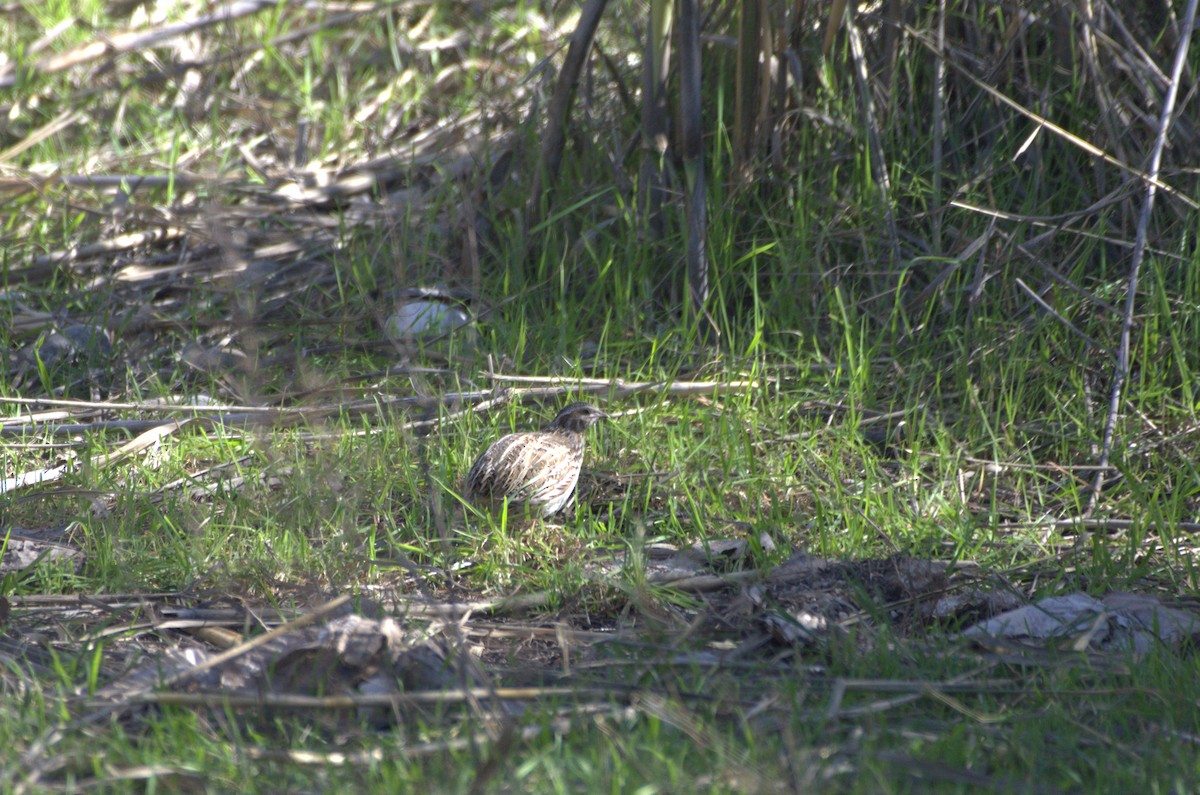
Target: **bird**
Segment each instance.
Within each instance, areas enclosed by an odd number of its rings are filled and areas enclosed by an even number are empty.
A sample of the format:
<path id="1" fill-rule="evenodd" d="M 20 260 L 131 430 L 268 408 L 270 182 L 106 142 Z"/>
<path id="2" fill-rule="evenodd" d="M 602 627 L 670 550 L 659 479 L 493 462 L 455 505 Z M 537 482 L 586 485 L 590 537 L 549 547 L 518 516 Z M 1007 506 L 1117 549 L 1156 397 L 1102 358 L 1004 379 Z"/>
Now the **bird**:
<path id="1" fill-rule="evenodd" d="M 502 501 L 524 505 L 530 513 L 546 518 L 560 511 L 572 500 L 580 474 L 584 448 L 583 432 L 598 421 L 609 417 L 592 403 L 576 402 L 564 406 L 543 430 L 509 434 L 494 442 L 476 459 L 463 484 L 463 495 L 474 504 L 482 506 L 494 505 Z"/>

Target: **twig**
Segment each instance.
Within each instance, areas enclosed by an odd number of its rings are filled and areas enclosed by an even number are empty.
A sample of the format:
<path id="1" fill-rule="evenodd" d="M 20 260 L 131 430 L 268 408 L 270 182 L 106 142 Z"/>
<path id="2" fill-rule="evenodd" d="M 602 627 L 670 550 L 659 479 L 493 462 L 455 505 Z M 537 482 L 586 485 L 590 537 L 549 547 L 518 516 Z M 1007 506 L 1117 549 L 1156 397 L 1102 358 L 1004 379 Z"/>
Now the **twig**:
<path id="1" fill-rule="evenodd" d="M 570 390 L 591 394 L 603 394 L 610 391 L 615 398 L 625 398 L 638 393 L 656 391 L 665 395 L 680 396 L 752 389 L 760 386 L 763 382 L 752 380 L 726 381 L 673 381 L 627 382 L 622 379 L 566 379 L 558 377 L 549 377 L 506 375 L 488 372 L 485 377 L 501 382 L 556 385 L 555 389 L 536 391 L 536 397 L 547 397 L 563 394 Z"/>
<path id="2" fill-rule="evenodd" d="M 942 255 L 943 189 L 943 175 L 944 155 L 943 151 L 944 121 L 946 98 L 946 66 L 944 57 L 946 37 L 946 0 L 938 0 L 936 40 L 933 111 L 932 164 L 932 235 L 933 253 L 938 256 Z"/>
<path id="3" fill-rule="evenodd" d="M 138 593 L 129 593 L 74 595 L 38 594 L 21 596 L 21 595 L 8 596 L 9 603 L 15 608 L 78 607 L 85 598 L 90 602 L 106 604 L 110 607 L 128 606 L 135 607 L 153 601 L 177 599 L 184 597 L 181 591 L 142 594 Z"/>
<path id="4" fill-rule="evenodd" d="M 161 243 L 186 236 L 186 230 L 176 227 L 161 227 L 156 229 L 119 235 L 110 239 L 95 243 L 63 249 L 34 257 L 31 263 L 32 267 L 40 267 L 76 261 L 94 256 L 129 250 L 142 246 Z"/>
<path id="5" fill-rule="evenodd" d="M 1150 217 L 1159 183 L 1157 178 L 1161 165 L 1162 155 L 1171 123 L 1181 75 L 1191 39 L 1197 8 L 1197 0 L 1189 0 L 1184 18 L 1167 92 L 1164 99 L 1149 166 L 1145 202 L 1139 215 L 1131 266 L 1128 282 L 1125 309 L 1116 361 L 1114 368 L 1108 413 L 1103 434 L 1102 450 L 1099 465 L 1103 469 L 1107 468 L 1111 454 L 1117 416 L 1120 408 L 1123 384 L 1129 373 L 1130 340 L 1136 301 L 1137 288 L 1140 266 L 1143 259 Z M 1084 517 L 1090 516 L 1096 507 L 1101 491 L 1103 473 L 1097 473 L 1085 512 Z"/>
<path id="6" fill-rule="evenodd" d="M 72 407 L 102 410 L 132 410 L 163 413 L 186 412 L 197 414 L 230 412 L 271 414 L 283 411 L 310 412 L 323 409 L 305 409 L 301 408 L 287 409 L 276 407 L 225 405 L 192 405 L 151 402 L 114 402 L 43 398 L 28 398 L 0 396 L 0 404 L 37 405 Z"/>
<path id="7" fill-rule="evenodd" d="M 0 397 L 0 404 L 71 407 L 98 410 L 130 410 L 150 413 L 204 415 L 225 415 L 215 420 L 223 425 L 250 421 L 238 415 L 313 416 L 383 406 L 407 406 L 431 408 L 443 405 L 473 404 L 498 397 L 493 390 L 449 393 L 439 396 L 398 397 L 381 400 L 356 400 L 327 406 L 303 407 L 229 405 L 188 405 L 138 402 L 103 402 L 45 398 Z M 541 388 L 509 388 L 506 399 L 523 401 L 557 397 L 572 391 L 596 394 L 612 393 L 615 398 L 624 398 L 641 392 L 656 391 L 671 395 L 709 394 L 713 392 L 755 388 L 764 382 L 753 380 L 729 381 L 668 381 L 628 382 L 621 379 L 568 379 L 557 377 L 514 376 L 490 373 L 485 375 L 493 381 L 547 385 Z M 127 429 L 145 430 L 152 426 L 139 427 L 130 425 Z"/>
<path id="8" fill-rule="evenodd" d="M 1013 529 L 1060 528 L 1072 528 L 1110 530 L 1126 530 L 1136 527 L 1155 528 L 1162 524 L 1168 524 L 1171 528 L 1188 533 L 1200 533 L 1200 522 L 1146 522 L 1127 519 L 1105 518 L 1094 519 L 1090 518 L 1074 518 L 1059 520 L 1019 522 L 1009 522 L 998 525 L 997 529 L 1004 530 Z"/>
<path id="9" fill-rule="evenodd" d="M 367 707 L 398 707 L 406 705 L 468 703 L 480 700 L 525 701 L 554 697 L 612 697 L 612 690 L 571 687 L 514 687 L 510 688 L 471 688 L 424 691 L 404 693 L 315 696 L 285 693 L 232 693 L 222 690 L 191 692 L 155 691 L 139 693 L 131 700 L 137 703 L 182 706 L 198 706 L 244 708 L 271 708 L 339 710 L 355 710 Z"/>

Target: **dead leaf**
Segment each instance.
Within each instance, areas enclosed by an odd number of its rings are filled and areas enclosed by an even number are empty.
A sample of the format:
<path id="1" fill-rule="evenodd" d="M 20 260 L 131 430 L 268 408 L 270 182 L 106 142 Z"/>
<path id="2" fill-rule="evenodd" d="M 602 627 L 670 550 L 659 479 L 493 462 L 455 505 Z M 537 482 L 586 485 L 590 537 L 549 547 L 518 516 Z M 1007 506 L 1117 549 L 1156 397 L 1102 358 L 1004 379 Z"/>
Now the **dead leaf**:
<path id="1" fill-rule="evenodd" d="M 1036 603 L 1008 611 L 971 627 L 962 633 L 963 638 L 982 640 L 998 638 L 1045 646 L 1057 641 L 1070 641 L 1074 651 L 1132 651 L 1139 656 L 1149 652 L 1158 642 L 1172 647 L 1200 634 L 1200 616 L 1188 611 L 1164 606 L 1158 598 L 1149 595 L 1114 593 L 1099 599 L 1083 593 L 1045 598 Z"/>

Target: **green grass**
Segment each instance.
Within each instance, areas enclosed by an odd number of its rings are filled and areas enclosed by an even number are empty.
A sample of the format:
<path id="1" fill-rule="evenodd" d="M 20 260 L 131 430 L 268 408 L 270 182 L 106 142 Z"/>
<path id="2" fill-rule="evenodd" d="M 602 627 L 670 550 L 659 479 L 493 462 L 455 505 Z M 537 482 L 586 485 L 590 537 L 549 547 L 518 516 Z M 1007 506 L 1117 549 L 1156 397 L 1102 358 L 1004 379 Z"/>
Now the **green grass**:
<path id="1" fill-rule="evenodd" d="M 566 20 L 539 3 L 487 9 L 441 3 L 376 9 L 345 20 L 286 4 L 202 32 L 189 55 L 162 45 L 49 75 L 28 68 L 33 42 L 73 13 L 48 53 L 135 25 L 118 7 L 32 4 L 0 29 L 0 49 L 24 67 L 0 96 L 2 152 L 68 109 L 81 120 L 0 163 L 7 174 L 38 188 L 0 197 L 0 338 L 10 362 L 42 329 L 10 330 L 26 308 L 113 330 L 116 357 L 1 370 L 0 397 L 61 397 L 143 403 L 112 418 L 152 419 L 157 398 L 342 410 L 290 426 L 188 427 L 107 467 L 95 462 L 137 435 L 120 431 L 3 437 L 4 476 L 69 463 L 61 481 L 0 496 L 0 530 L 59 531 L 87 556 L 81 567 L 49 561 L 0 580 L 0 596 L 13 598 L 9 634 L 32 648 L 0 647 L 0 764 L 7 790 L 39 770 L 36 788 L 144 789 L 717 792 L 1193 791 L 1200 769 L 1193 728 L 1200 689 L 1194 653 L 1160 648 L 1141 660 L 1061 654 L 1029 667 L 963 644 L 955 621 L 920 620 L 858 588 L 863 613 L 812 648 L 759 640 L 768 606 L 746 607 L 739 624 L 703 617 L 760 584 L 741 580 L 723 595 L 678 592 L 613 559 L 645 560 L 647 544 L 749 540 L 746 568 L 771 569 L 797 550 L 842 561 L 904 556 L 975 564 L 983 587 L 1030 596 L 1131 590 L 1194 603 L 1200 578 L 1194 554 L 1200 480 L 1195 464 L 1199 289 L 1191 225 L 1164 211 L 1139 288 L 1131 370 L 1112 459 L 1115 478 L 1099 499 L 1091 534 L 1052 524 L 1085 511 L 1104 425 L 1137 200 L 1073 220 L 1031 257 L 1020 247 L 1118 184 L 1071 147 L 955 84 L 943 175 L 960 205 L 933 206 L 928 101 L 890 102 L 881 130 L 906 257 L 893 263 L 847 53 L 800 55 L 820 80 L 798 96 L 808 123 L 780 122 L 784 167 L 742 182 L 730 164 L 732 52 L 706 50 L 712 312 L 721 340 L 704 348 L 683 304 L 681 206 L 667 205 L 665 239 L 654 240 L 636 214 L 634 127 L 604 66 L 580 97 L 563 172 L 532 227 L 523 217 L 539 139 L 524 122 L 534 93 L 550 95 L 552 73 L 529 71 L 555 52 Z M 150 613 L 25 609 L 22 596 L 169 593 L 300 611 L 341 592 L 368 599 L 467 601 L 545 595 L 538 610 L 494 622 L 551 633 L 483 644 L 482 664 L 496 687 L 570 685 L 574 696 L 544 695 L 501 715 L 443 704 L 380 732 L 356 713 L 165 706 L 87 722 L 86 697 L 146 653 L 183 642 L 178 630 L 88 639 Z M 613 382 L 593 398 L 616 417 L 588 433 L 589 486 L 579 504 L 551 523 L 466 508 L 455 493 L 474 456 L 501 434 L 543 425 L 586 378 Z M 1087 80 L 1036 54 L 1056 40 L 1040 23 L 1025 32 L 1024 72 L 980 73 L 1026 104 L 1037 87 L 1040 112 L 1102 144 L 1105 127 Z M 436 284 L 475 290 L 476 334 L 415 349 L 378 343 L 396 289 Z M 388 155 L 391 180 L 347 201 L 294 207 L 268 198 L 269 190 Z M 568 393 L 504 402 L 481 414 L 432 397 L 513 387 L 489 374 L 556 378 Z M 169 224 L 186 229 L 186 244 L 145 245 L 47 266 L 36 256 Z M 927 101 L 932 72 L 925 53 L 911 41 L 888 75 L 887 90 Z M 172 174 L 176 181 L 118 196 L 100 188 L 43 179 L 54 174 Z M 638 8 L 615 6 L 598 39 L 608 55 L 632 54 Z M 230 370 L 194 368 L 180 354 L 192 341 L 241 356 Z M 1106 351 L 1100 351 L 1028 300 L 1018 276 Z M 1001 19 L 974 19 L 952 2 L 957 21 L 1008 42 Z M 198 87 L 151 64 L 202 61 Z M 669 383 L 710 380 L 722 385 L 704 394 L 671 394 Z M 617 379 L 662 385 L 619 400 Z M 595 632 L 584 641 L 551 639 L 556 628 Z M 617 57 L 614 68 L 635 87 L 637 69 Z M 1170 177 L 1186 193 L 1190 176 L 1185 161 Z M 963 204 L 1010 213 L 998 222 Z M 458 164 L 464 140 L 477 162 Z M 5 402 L 5 419 L 31 409 Z M 1051 280 L 1047 264 L 1079 289 Z"/>

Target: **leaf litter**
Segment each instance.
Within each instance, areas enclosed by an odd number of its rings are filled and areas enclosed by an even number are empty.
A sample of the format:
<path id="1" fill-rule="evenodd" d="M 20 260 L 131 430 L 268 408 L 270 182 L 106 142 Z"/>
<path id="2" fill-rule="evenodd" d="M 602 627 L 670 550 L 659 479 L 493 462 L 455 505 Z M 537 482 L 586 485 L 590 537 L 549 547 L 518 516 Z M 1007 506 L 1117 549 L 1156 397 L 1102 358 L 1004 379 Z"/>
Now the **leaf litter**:
<path id="1" fill-rule="evenodd" d="M 533 593 L 520 600 L 465 601 L 449 594 L 425 599 L 394 593 L 379 601 L 364 597 L 368 615 L 341 597 L 307 610 L 281 611 L 224 597 L 177 593 L 119 596 L 7 597 L 2 648 L 6 686 L 35 686 L 44 637 L 61 653 L 105 643 L 101 680 L 93 693 L 79 693 L 66 699 L 81 719 L 96 710 L 129 715 L 155 704 L 348 712 L 381 727 L 391 725 L 406 708 L 467 701 L 488 702 L 500 691 L 506 704 L 562 694 L 555 689 L 568 654 L 576 666 L 597 660 L 596 650 L 616 642 L 646 642 L 636 612 L 622 624 L 578 627 L 581 616 L 537 614 L 547 604 Z M 718 666 L 775 656 L 780 650 L 820 659 L 824 645 L 852 636 L 857 643 L 874 643 L 881 629 L 891 638 L 925 641 L 932 633 L 969 642 L 959 653 L 985 660 L 993 653 L 1016 654 L 1040 665 L 1067 663 L 1084 651 L 1121 660 L 1146 654 L 1157 646 L 1179 649 L 1200 637 L 1200 613 L 1144 594 L 1067 594 L 1030 602 L 1012 590 L 982 587 L 985 580 L 1001 581 L 974 568 L 903 556 L 852 561 L 832 560 L 797 552 L 772 567 L 751 568 L 746 539 L 727 539 L 680 549 L 654 544 L 645 550 L 641 572 L 630 572 L 623 558 L 595 561 L 595 582 L 615 588 L 628 576 L 644 577 L 654 588 L 703 595 L 702 601 L 677 616 L 694 646 L 710 650 L 676 659 Z M 3 575 L 23 572 L 21 564 L 40 565 L 47 552 L 35 554 L 32 538 L 10 538 Z M 504 662 L 515 655 L 526 669 L 516 677 Z M 41 548 L 79 555 L 60 539 Z M 607 693 L 628 703 L 620 688 Z"/>

